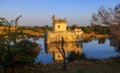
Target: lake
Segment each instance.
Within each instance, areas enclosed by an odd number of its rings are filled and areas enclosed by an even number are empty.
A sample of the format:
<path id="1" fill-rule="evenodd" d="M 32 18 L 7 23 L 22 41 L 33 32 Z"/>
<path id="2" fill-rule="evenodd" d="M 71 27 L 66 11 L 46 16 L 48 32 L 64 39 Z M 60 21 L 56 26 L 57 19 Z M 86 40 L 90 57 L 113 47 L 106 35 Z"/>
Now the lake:
<path id="1" fill-rule="evenodd" d="M 99 59 L 106 59 L 110 57 L 113 57 L 120 56 L 120 47 L 119 42 L 114 41 L 116 40 L 108 39 L 94 39 L 90 40 L 85 40 L 81 42 L 76 42 L 64 43 L 63 47 L 65 51 L 66 55 L 67 58 L 71 52 L 74 51 L 75 53 L 84 54 L 86 58 Z M 61 43 L 49 43 L 45 44 L 44 42 L 44 38 L 40 38 L 36 40 L 37 43 L 41 45 L 41 50 L 40 50 L 38 55 L 36 59 L 35 58 L 35 63 L 37 63 L 42 62 L 40 63 L 47 64 L 56 62 L 60 62 L 64 59 L 63 58 L 60 51 L 62 50 L 60 50 L 62 46 L 61 47 Z"/>

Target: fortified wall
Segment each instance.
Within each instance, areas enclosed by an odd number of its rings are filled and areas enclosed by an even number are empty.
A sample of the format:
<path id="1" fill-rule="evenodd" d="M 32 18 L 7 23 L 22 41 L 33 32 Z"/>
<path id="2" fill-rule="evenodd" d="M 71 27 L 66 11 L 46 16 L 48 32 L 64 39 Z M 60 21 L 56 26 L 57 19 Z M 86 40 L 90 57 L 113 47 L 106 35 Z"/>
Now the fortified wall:
<path id="1" fill-rule="evenodd" d="M 52 22 L 53 28 L 53 30 L 51 31 L 47 31 L 45 32 L 45 36 L 46 42 L 57 42 L 62 41 L 62 36 L 64 38 L 64 42 L 80 41 L 82 40 L 83 36 L 83 31 L 81 29 L 77 28 L 71 31 L 68 31 L 67 29 L 66 18 L 61 19 L 63 18 L 56 18 L 53 14 L 52 19 L 53 24 Z"/>

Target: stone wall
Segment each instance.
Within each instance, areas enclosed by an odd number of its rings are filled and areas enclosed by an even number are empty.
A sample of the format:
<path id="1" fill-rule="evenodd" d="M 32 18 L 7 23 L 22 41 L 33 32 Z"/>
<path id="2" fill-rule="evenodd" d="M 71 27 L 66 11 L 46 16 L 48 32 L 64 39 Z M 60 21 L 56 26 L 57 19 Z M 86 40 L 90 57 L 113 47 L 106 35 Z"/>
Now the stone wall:
<path id="1" fill-rule="evenodd" d="M 47 31 L 46 36 L 46 42 L 55 42 L 62 41 L 62 36 L 64 38 L 64 42 L 78 41 L 81 41 L 82 39 L 83 32 L 81 31 L 75 31 L 67 32 L 69 31 L 63 32 L 62 31 L 60 32 L 61 31 L 57 32 Z"/>

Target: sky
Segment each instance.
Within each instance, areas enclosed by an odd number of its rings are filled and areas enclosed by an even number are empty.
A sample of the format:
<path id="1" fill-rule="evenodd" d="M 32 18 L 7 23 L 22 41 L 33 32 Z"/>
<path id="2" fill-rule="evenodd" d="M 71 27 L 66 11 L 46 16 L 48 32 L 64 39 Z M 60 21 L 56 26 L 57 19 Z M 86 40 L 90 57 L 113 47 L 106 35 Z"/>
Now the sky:
<path id="1" fill-rule="evenodd" d="M 98 9 L 102 6 L 106 8 L 110 8 L 109 7 L 113 8 L 118 4 L 120 4 L 120 0 L 0 0 L 0 17 L 6 18 L 9 22 L 12 20 L 13 20 L 20 15 L 22 15 L 22 17 L 18 20 L 19 25 L 24 26 L 42 26 L 47 25 L 52 26 L 52 15 L 54 15 L 59 18 L 66 18 L 67 20 L 67 25 L 69 26 L 75 24 L 80 25 L 78 26 L 83 26 L 90 25 L 90 21 L 93 13 L 96 13 Z"/>

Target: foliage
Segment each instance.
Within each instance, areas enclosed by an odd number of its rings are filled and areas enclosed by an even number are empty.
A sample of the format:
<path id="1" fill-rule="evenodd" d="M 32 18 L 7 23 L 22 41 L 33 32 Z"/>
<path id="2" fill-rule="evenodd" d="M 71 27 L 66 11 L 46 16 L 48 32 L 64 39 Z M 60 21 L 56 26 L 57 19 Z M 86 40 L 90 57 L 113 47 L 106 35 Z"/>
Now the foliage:
<path id="1" fill-rule="evenodd" d="M 85 55 L 83 54 L 76 53 L 72 51 L 68 57 L 67 58 L 68 62 L 73 62 L 75 60 L 81 60 L 86 59 Z"/>
<path id="2" fill-rule="evenodd" d="M 4 18 L 0 18 L 0 26 L 4 26 L 4 23 L 5 19 Z"/>
<path id="3" fill-rule="evenodd" d="M 80 28 L 82 29 L 84 33 L 92 33 L 93 32 L 99 34 L 109 34 L 110 33 L 110 29 L 106 26 L 96 25 L 92 26 L 84 26 Z"/>
<path id="4" fill-rule="evenodd" d="M 120 24 L 120 4 L 117 5 L 113 8 L 115 9 L 109 8 L 108 10 L 103 7 L 101 7 L 98 9 L 98 13 L 97 14 L 93 14 L 92 19 L 92 25 L 96 25 L 100 24 L 98 25 L 104 24 L 102 25 L 107 25 Z"/>
<path id="5" fill-rule="evenodd" d="M 91 27 L 89 26 L 85 27 L 81 27 L 84 32 L 87 33 L 92 33 L 93 31 Z"/>
<path id="6" fill-rule="evenodd" d="M 103 34 L 109 34 L 110 33 L 110 29 L 106 26 L 94 25 L 96 26 L 90 26 L 92 27 L 94 32 L 96 33 Z"/>
<path id="7" fill-rule="evenodd" d="M 1 51 L 0 49 L 0 53 L 1 55 L 0 56 L 1 64 L 6 65 L 7 65 L 20 62 L 21 63 L 26 63 L 33 62 L 37 55 L 39 51 L 39 47 L 40 49 L 39 45 L 34 42 L 32 42 L 28 40 L 23 40 L 19 42 L 17 42 L 17 43 L 13 45 L 9 45 L 9 48 L 7 47 L 2 48 L 4 47 L 0 47 Z M 6 49 L 7 48 L 9 49 Z"/>
<path id="8" fill-rule="evenodd" d="M 25 63 L 33 62 L 39 51 L 40 47 L 35 41 L 30 41 L 29 39 L 30 35 L 24 33 L 21 27 L 17 26 L 17 23 L 18 19 L 15 23 L 15 26 L 12 26 L 12 23 L 8 23 L 4 28 L 1 35 L 0 36 L 1 40 L 0 38 L 0 64 L 4 66 L 4 65 L 8 65 L 16 63 L 22 63 L 20 62 Z"/>
<path id="9" fill-rule="evenodd" d="M 50 26 L 46 25 L 44 26 L 44 30 L 52 30 L 52 28 Z"/>
<path id="10" fill-rule="evenodd" d="M 91 25 L 100 25 L 109 26 L 110 28 L 111 33 L 115 35 L 120 35 L 120 31 L 119 33 L 120 29 L 120 4 L 117 5 L 113 8 L 115 9 L 109 8 L 110 9 L 106 9 L 103 7 L 99 8 L 97 14 L 93 14 L 92 18 Z"/>
<path id="11" fill-rule="evenodd" d="M 78 25 L 77 24 L 73 24 L 70 28 L 71 30 L 75 30 L 73 29 L 78 28 Z"/>
<path id="12" fill-rule="evenodd" d="M 51 27 L 47 25 L 43 26 L 33 26 L 35 27 L 31 26 L 22 26 L 22 29 L 25 30 L 30 30 L 34 32 L 39 32 L 44 33 L 45 30 L 52 30 L 52 27 Z"/>

